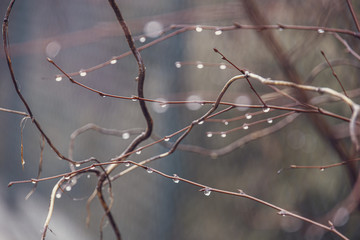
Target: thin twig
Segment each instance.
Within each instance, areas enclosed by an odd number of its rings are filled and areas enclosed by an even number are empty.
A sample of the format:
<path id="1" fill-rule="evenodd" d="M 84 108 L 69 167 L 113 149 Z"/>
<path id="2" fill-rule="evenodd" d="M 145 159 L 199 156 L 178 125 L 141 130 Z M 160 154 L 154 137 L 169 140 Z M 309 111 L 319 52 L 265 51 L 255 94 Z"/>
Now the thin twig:
<path id="1" fill-rule="evenodd" d="M 43 156 L 44 149 L 45 145 L 45 141 L 44 137 L 41 137 L 40 150 L 40 157 L 38 167 L 38 173 L 36 178 L 39 179 L 41 175 L 42 170 Z M 25 200 L 29 199 L 31 195 L 35 192 L 36 188 L 37 188 L 38 182 L 35 182 L 33 187 L 31 191 L 26 195 Z"/>
<path id="2" fill-rule="evenodd" d="M 346 48 L 348 52 L 352 55 L 358 60 L 360 61 L 360 55 L 352 49 L 345 39 L 340 36 L 340 35 L 335 33 L 334 35 Z"/>
<path id="3" fill-rule="evenodd" d="M 257 97 L 264 106 L 264 108 L 268 108 L 267 104 L 265 103 L 257 92 L 254 88 L 249 79 L 246 73 L 248 72 L 244 70 L 239 68 L 232 62 L 219 51 L 218 49 L 214 48 L 213 50 L 220 55 L 221 55 L 222 59 L 226 61 L 239 71 L 240 73 L 244 74 L 245 78 L 247 81 L 251 89 L 256 95 Z"/>
<path id="4" fill-rule="evenodd" d="M 332 74 L 336 79 L 341 87 L 345 95 L 345 96 L 349 97 L 346 92 L 346 91 L 343 86 L 341 82 L 333 68 L 331 64 L 327 58 L 324 52 L 322 50 L 321 52 L 322 56 L 323 56 L 330 68 L 332 72 Z"/>
<path id="5" fill-rule="evenodd" d="M 353 18 L 355 25 L 358 31 L 360 31 L 360 26 L 359 22 L 355 13 L 352 5 L 351 0 L 346 0 L 348 6 L 351 13 L 352 18 Z"/>

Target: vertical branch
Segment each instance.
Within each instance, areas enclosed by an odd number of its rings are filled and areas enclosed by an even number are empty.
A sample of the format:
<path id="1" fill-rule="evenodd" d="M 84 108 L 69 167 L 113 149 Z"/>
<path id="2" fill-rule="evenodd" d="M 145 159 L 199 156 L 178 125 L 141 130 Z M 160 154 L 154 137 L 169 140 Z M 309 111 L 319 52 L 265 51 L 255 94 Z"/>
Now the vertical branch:
<path id="1" fill-rule="evenodd" d="M 56 196 L 57 191 L 60 187 L 61 185 L 65 180 L 65 178 L 63 176 L 55 185 L 53 188 L 50 198 L 50 203 L 47 217 L 44 224 L 43 231 L 42 235 L 41 240 L 45 240 L 47 230 L 53 213 Z"/>
<path id="2" fill-rule="evenodd" d="M 136 47 L 134 43 L 133 38 L 130 31 L 125 22 L 120 10 L 114 0 L 108 0 L 115 14 L 117 19 L 123 30 L 129 46 L 135 58 L 138 65 L 138 75 L 137 79 L 138 83 L 137 89 L 138 93 L 140 107 L 141 109 L 147 124 L 147 127 L 145 131 L 133 140 L 133 141 L 124 152 L 124 154 L 128 153 L 134 150 L 140 143 L 149 138 L 152 132 L 153 126 L 153 121 L 145 103 L 144 98 L 144 89 L 145 71 L 145 67 L 140 53 Z M 99 179 L 96 191 L 101 204 L 110 222 L 116 236 L 118 240 L 121 239 L 121 235 L 116 223 L 104 198 L 102 191 L 103 184 L 106 178 L 119 164 L 112 164 L 106 169 L 106 173 L 102 174 Z"/>
<path id="3" fill-rule="evenodd" d="M 121 14 L 120 10 L 114 0 L 108 0 L 123 30 L 129 46 L 135 58 L 138 65 L 138 75 L 137 79 L 138 83 L 137 89 L 138 93 L 140 107 L 141 109 L 147 124 L 146 130 L 136 138 L 134 140 L 125 151 L 125 154 L 132 151 L 143 141 L 150 137 L 153 127 L 153 121 L 146 105 L 146 102 L 143 100 L 144 96 L 144 89 L 145 71 L 145 67 L 141 56 L 139 51 L 136 47 L 133 38 L 129 29 Z M 110 165 L 107 170 L 108 174 L 115 169 L 116 165 Z"/>
<path id="4" fill-rule="evenodd" d="M 108 0 L 123 30 L 129 46 L 137 62 L 138 66 L 138 75 L 137 79 L 138 83 L 137 89 L 139 98 L 139 103 L 143 114 L 146 120 L 147 124 L 147 128 L 144 134 L 140 135 L 137 139 L 135 139 L 134 143 L 130 145 L 127 151 L 131 151 L 141 142 L 149 138 L 152 132 L 153 122 L 145 102 L 142 98 L 144 98 L 144 88 L 145 72 L 145 68 L 142 57 L 141 57 L 140 53 L 136 47 L 132 36 L 130 31 L 125 22 L 119 8 L 118 7 L 114 0 Z"/>
<path id="5" fill-rule="evenodd" d="M 101 204 L 104 209 L 105 213 L 108 218 L 116 236 L 116 238 L 117 240 L 121 240 L 122 239 L 121 236 L 119 229 L 112 214 L 111 213 L 110 208 L 106 202 L 103 195 L 102 190 L 102 183 L 103 182 L 99 181 L 97 187 L 97 195 Z M 102 236 L 102 223 L 100 226 L 101 232 L 100 230 Z"/>
<path id="6" fill-rule="evenodd" d="M 10 14 L 12 10 L 15 0 L 11 0 L 7 9 L 6 13 L 4 17 L 2 28 L 3 43 L 4 51 L 12 81 L 13 84 L 17 94 L 23 103 L 32 121 L 35 125 L 41 134 L 46 140 L 49 145 L 53 150 L 61 159 L 74 163 L 73 161 L 69 159 L 62 155 L 59 151 L 52 143 L 50 139 L 45 133 L 42 129 L 38 121 L 34 117 L 29 105 L 20 91 L 19 87 L 16 80 L 12 64 L 12 62 L 9 49 L 10 49 L 9 45 L 8 34 L 8 27 Z"/>

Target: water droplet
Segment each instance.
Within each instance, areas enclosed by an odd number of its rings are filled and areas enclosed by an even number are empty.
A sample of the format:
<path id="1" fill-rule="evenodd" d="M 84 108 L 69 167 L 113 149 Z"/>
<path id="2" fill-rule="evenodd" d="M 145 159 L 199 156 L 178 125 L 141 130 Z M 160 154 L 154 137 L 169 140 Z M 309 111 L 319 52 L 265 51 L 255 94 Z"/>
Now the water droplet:
<path id="1" fill-rule="evenodd" d="M 205 135 L 210 138 L 211 137 L 214 135 L 210 132 L 209 132 Z"/>
<path id="2" fill-rule="evenodd" d="M 217 36 L 222 34 L 222 30 L 216 30 L 215 32 L 215 36 L 216 34 Z"/>
<path id="3" fill-rule="evenodd" d="M 278 28 L 279 31 L 283 31 L 285 29 L 281 27 Z"/>
<path id="4" fill-rule="evenodd" d="M 198 63 L 196 67 L 199 69 L 205 68 L 204 67 L 204 65 L 202 63 Z"/>
<path id="5" fill-rule="evenodd" d="M 211 151 L 210 156 L 212 159 L 217 159 L 218 158 L 218 154 L 216 152 L 212 152 Z"/>
<path id="6" fill-rule="evenodd" d="M 89 173 L 87 176 L 88 179 L 92 177 L 91 176 Z"/>
<path id="7" fill-rule="evenodd" d="M 225 120 L 223 121 L 224 125 L 228 125 L 229 123 L 229 122 Z"/>
<path id="8" fill-rule="evenodd" d="M 199 110 L 201 108 L 201 104 L 198 102 L 202 101 L 202 98 L 198 95 L 191 95 L 186 99 L 187 103 L 186 101 L 186 106 L 189 110 L 194 111 Z"/>
<path id="9" fill-rule="evenodd" d="M 278 212 L 278 214 L 284 217 L 286 216 L 287 212 L 283 210 L 282 210 Z"/>
<path id="10" fill-rule="evenodd" d="M 246 119 L 251 119 L 252 117 L 252 115 L 248 113 L 246 113 L 245 116 Z"/>
<path id="11" fill-rule="evenodd" d="M 205 188 L 204 191 L 203 191 L 205 196 L 210 196 L 211 192 L 211 189 L 209 188 Z"/>
<path id="12" fill-rule="evenodd" d="M 269 124 L 273 123 L 273 119 L 269 118 L 268 117 L 267 121 Z"/>
<path id="13" fill-rule="evenodd" d="M 83 70 L 81 70 L 80 69 L 79 74 L 81 77 L 85 77 L 87 74 L 87 72 Z"/>
<path id="14" fill-rule="evenodd" d="M 202 32 L 203 30 L 203 28 L 199 26 L 196 26 L 195 30 L 197 31 L 195 32 Z"/>
<path id="15" fill-rule="evenodd" d="M 265 107 L 264 109 L 263 107 L 263 112 L 266 113 L 270 111 L 270 108 L 269 107 Z"/>
<path id="16" fill-rule="evenodd" d="M 325 169 L 324 168 L 320 168 L 320 170 L 322 173 Z"/>
<path id="17" fill-rule="evenodd" d="M 32 184 L 36 184 L 36 181 L 34 180 L 31 181 Z"/>
<path id="18" fill-rule="evenodd" d="M 319 34 L 321 34 L 325 33 L 325 30 L 323 29 L 319 29 L 317 30 Z"/>
<path id="19" fill-rule="evenodd" d="M 153 110 L 157 113 L 165 113 L 169 107 L 170 106 L 166 104 L 166 99 L 162 98 L 157 98 L 152 104 L 152 106 Z"/>
<path id="20" fill-rule="evenodd" d="M 146 41 L 146 37 L 140 37 L 139 41 L 142 43 L 144 43 Z"/>
<path id="21" fill-rule="evenodd" d="M 225 132 L 222 132 L 221 135 L 221 137 L 225 138 L 227 135 Z"/>
<path id="22" fill-rule="evenodd" d="M 71 191 L 72 187 L 69 185 L 67 186 L 66 186 L 65 190 L 67 191 Z"/>
<path id="23" fill-rule="evenodd" d="M 135 154 L 140 155 L 141 154 L 141 150 L 139 150 L 135 152 L 137 153 Z"/>
<path id="24" fill-rule="evenodd" d="M 203 121 L 198 122 L 199 125 L 201 125 L 205 122 Z"/>
<path id="25" fill-rule="evenodd" d="M 251 104 L 251 100 L 249 96 L 245 95 L 240 95 L 242 96 L 239 96 L 235 99 L 235 103 L 239 105 L 249 105 Z M 241 106 L 237 107 L 237 110 L 241 111 L 245 111 L 249 108 L 246 106 L 242 106 L 240 107 Z"/>
<path id="26" fill-rule="evenodd" d="M 129 162 L 125 162 L 124 164 L 127 168 L 128 166 L 129 168 L 130 164 Z"/>
<path id="27" fill-rule="evenodd" d="M 62 81 L 62 77 L 60 76 L 56 76 L 55 80 L 58 81 L 56 82 Z"/>
<path id="28" fill-rule="evenodd" d="M 176 69 L 177 68 L 181 68 L 182 66 L 180 62 L 175 62 Z"/>
<path id="29" fill-rule="evenodd" d="M 145 170 L 149 173 L 153 173 L 153 169 L 152 168 L 148 168 Z"/>
<path id="30" fill-rule="evenodd" d="M 60 193 L 56 193 L 56 198 L 60 199 L 62 196 L 63 195 L 59 192 Z"/>
<path id="31" fill-rule="evenodd" d="M 70 176 L 68 176 L 64 177 L 65 180 L 69 180 L 70 178 Z"/>
<path id="32" fill-rule="evenodd" d="M 80 167 L 82 165 L 80 163 L 76 163 L 75 166 L 76 167 Z"/>
<path id="33" fill-rule="evenodd" d="M 127 132 L 123 133 L 122 134 L 122 138 L 125 140 L 130 138 L 130 134 Z"/>
<path id="34" fill-rule="evenodd" d="M 178 179 L 178 175 L 176 174 L 172 175 L 174 176 L 173 181 L 174 183 L 178 183 L 181 181 Z"/>
<path id="35" fill-rule="evenodd" d="M 110 64 L 116 64 L 117 63 L 117 59 L 112 59 L 110 62 Z"/>
<path id="36" fill-rule="evenodd" d="M 60 43 L 56 41 L 51 41 L 53 42 L 48 43 L 45 49 L 46 55 L 51 58 L 55 58 L 58 54 L 61 49 L 61 47 Z"/>
<path id="37" fill-rule="evenodd" d="M 76 178 L 72 178 L 71 181 L 71 183 L 75 185 L 77 183 L 77 179 Z"/>
<path id="38" fill-rule="evenodd" d="M 138 101 L 138 97 L 134 95 L 131 95 L 131 99 L 132 98 L 131 100 L 134 102 Z"/>
<path id="39" fill-rule="evenodd" d="M 224 64 L 220 64 L 219 68 L 222 70 L 224 70 L 228 67 Z"/>
<path id="40" fill-rule="evenodd" d="M 164 28 L 162 23 L 158 21 L 150 21 L 146 23 L 144 27 L 144 32 L 147 37 L 154 38 L 159 37 L 162 33 Z"/>
<path id="41" fill-rule="evenodd" d="M 89 169 L 93 170 L 95 169 L 95 168 L 94 166 Z"/>
<path id="42" fill-rule="evenodd" d="M 249 128 L 248 124 L 244 123 L 243 125 L 243 129 L 246 130 Z"/>
<path id="43" fill-rule="evenodd" d="M 249 71 L 245 71 L 244 73 L 245 77 L 249 77 L 250 74 Z"/>

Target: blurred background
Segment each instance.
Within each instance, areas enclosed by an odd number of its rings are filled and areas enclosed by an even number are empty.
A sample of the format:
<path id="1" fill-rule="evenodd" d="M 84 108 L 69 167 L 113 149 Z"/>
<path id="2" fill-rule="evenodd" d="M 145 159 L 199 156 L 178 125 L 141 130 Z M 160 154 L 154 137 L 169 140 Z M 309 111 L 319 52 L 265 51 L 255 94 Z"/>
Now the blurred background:
<path id="1" fill-rule="evenodd" d="M 122 58 L 90 73 L 86 69 L 108 61 L 129 50 L 125 37 L 107 1 L 93 0 L 37 0 L 33 1 L 16 1 L 9 22 L 9 36 L 13 66 L 18 83 L 36 118 L 59 151 L 67 157 L 71 133 L 86 124 L 93 123 L 104 128 L 123 130 L 136 128 L 145 129 L 145 122 L 137 102 L 102 97 L 60 78 L 59 71 L 45 59 L 50 56 L 65 72 L 74 73 L 74 79 L 88 86 L 107 93 L 130 97 L 136 94 L 137 63 L 132 55 Z M 206 149 L 203 154 L 182 150 L 149 165 L 155 169 L 213 187 L 231 191 L 241 189 L 249 194 L 324 224 L 331 220 L 341 232 L 351 239 L 360 239 L 360 216 L 356 201 L 351 213 L 340 204 L 348 197 L 356 181 L 357 165 L 342 166 L 321 171 L 317 169 L 285 170 L 290 165 L 325 165 L 342 161 L 352 151 L 346 122 L 328 117 L 320 117 L 330 128 L 328 135 L 318 130 L 317 121 L 305 114 L 300 115 L 289 124 L 269 135 L 242 145 L 225 154 L 216 154 L 243 137 L 277 123 L 279 119 L 229 133 L 225 137 L 215 134 L 207 138 L 207 132 L 222 132 L 260 120 L 274 117 L 285 112 L 277 110 L 265 114 L 259 108 L 235 108 L 217 117 L 220 120 L 197 125 L 183 143 L 189 146 L 198 146 Z M 247 30 L 218 31 L 199 28 L 176 35 L 141 51 L 146 68 L 145 97 L 151 99 L 189 101 L 214 101 L 225 83 L 239 72 L 227 65 L 212 49 L 217 48 L 236 65 L 265 77 L 288 80 L 288 70 L 297 72 L 300 82 L 342 90 L 328 68 L 315 76 L 316 67 L 325 62 L 321 50 L 332 60 L 338 59 L 349 64 L 334 67 L 346 90 L 355 90 L 352 96 L 357 101 L 359 63 L 333 35 L 319 31 L 269 30 L 265 31 Z M 339 239 L 339 237 L 293 218 L 280 216 L 276 211 L 251 200 L 213 193 L 208 198 L 195 187 L 184 183 L 174 184 L 172 180 L 138 169 L 113 182 L 114 203 L 112 211 L 124 239 Z M 121 0 L 118 4 L 139 48 L 160 37 L 158 33 L 173 24 L 224 26 L 259 23 L 322 26 L 357 30 L 345 1 L 297 1 L 289 0 L 273 1 L 191 0 L 176 1 L 156 0 Z M 30 120 L 24 122 L 23 137 L 25 167 L 21 166 L 21 116 L 0 111 L 0 213 L 0 237 L 7 240 L 39 239 L 47 213 L 51 191 L 57 179 L 39 183 L 35 192 L 29 199 L 25 199 L 33 184 L 20 184 L 7 188 L 9 181 L 30 179 L 37 176 L 41 142 L 40 134 Z M 91 205 L 91 225 L 86 228 L 86 201 L 96 186 L 97 178 L 93 175 L 83 175 L 70 191 L 65 191 L 57 201 L 46 239 L 99 239 L 99 225 L 104 212 L 96 198 Z M 147 103 L 154 121 L 154 136 L 163 137 L 185 127 L 210 109 L 211 104 L 166 104 Z M 74 161 L 93 157 L 104 163 L 122 152 L 137 135 L 117 137 L 104 135 L 89 130 L 75 139 Z M 0 50 L 0 107 L 21 111 L 26 111 L 12 85 L 3 50 Z M 259 105 L 260 102 L 244 80 L 233 84 L 224 97 L 224 102 Z M 57 156 L 46 144 L 43 154 L 42 176 L 46 177 L 70 171 L 68 164 Z M 166 151 L 166 146 L 158 144 L 128 158 L 137 162 Z M 351 116 L 351 111 L 345 104 L 327 101 L 318 105 L 345 117 Z M 290 101 L 271 100 L 272 89 L 253 81 L 254 87 L 270 104 L 284 105 Z M 289 66 L 284 66 L 269 45 L 269 35 L 278 43 Z M 343 35 L 355 51 L 360 50 L 358 39 Z M 104 228 L 104 239 L 115 239 L 111 227 L 107 224 Z M 8 1 L 0 1 L 0 12 L 4 17 Z M 360 2 L 353 1 L 355 11 L 360 17 Z M 246 115 L 253 117 L 232 121 L 227 120 Z M 254 7 L 263 19 L 255 19 Z M 125 170 L 121 165 L 116 172 Z M 309 99 L 317 96 L 309 93 Z"/>

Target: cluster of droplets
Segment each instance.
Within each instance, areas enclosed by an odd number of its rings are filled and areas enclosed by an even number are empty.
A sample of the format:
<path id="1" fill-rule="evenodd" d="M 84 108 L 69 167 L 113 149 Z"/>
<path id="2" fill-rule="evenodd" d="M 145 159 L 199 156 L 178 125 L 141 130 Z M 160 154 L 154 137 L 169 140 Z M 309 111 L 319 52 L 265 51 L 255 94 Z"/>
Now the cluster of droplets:
<path id="1" fill-rule="evenodd" d="M 199 69 L 203 69 L 205 66 L 203 62 L 198 61 L 197 63 L 196 61 L 196 68 Z M 219 69 L 222 70 L 223 70 L 227 69 L 227 65 L 224 63 L 220 63 L 219 65 Z M 177 61 L 174 63 L 176 68 L 181 68 L 183 66 L 181 62 Z"/>

